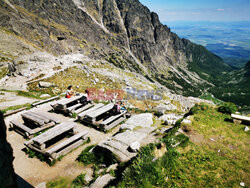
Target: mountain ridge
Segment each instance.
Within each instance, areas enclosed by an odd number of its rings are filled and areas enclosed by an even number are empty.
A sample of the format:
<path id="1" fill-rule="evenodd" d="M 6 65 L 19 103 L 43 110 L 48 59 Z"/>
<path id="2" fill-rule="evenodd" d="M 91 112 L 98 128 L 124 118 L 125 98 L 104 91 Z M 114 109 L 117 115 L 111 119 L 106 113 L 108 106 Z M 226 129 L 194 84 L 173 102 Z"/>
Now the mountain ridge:
<path id="1" fill-rule="evenodd" d="M 25 49 L 28 53 L 32 53 L 38 50 L 43 51 L 43 50 L 56 55 L 78 52 L 82 53 L 92 58 L 100 59 L 104 59 L 123 69 L 128 69 L 149 77 L 165 86 L 174 92 L 187 96 L 197 96 L 201 95 L 207 86 L 212 86 L 216 76 L 231 69 L 225 64 L 221 58 L 207 51 L 205 47 L 195 44 L 186 39 L 181 39 L 165 25 L 161 24 L 157 14 L 151 11 L 137 0 L 105 0 L 101 1 L 95 0 L 67 0 L 50 2 L 46 0 L 40 1 L 36 0 L 32 1 L 9 0 L 1 1 L 0 24 L 2 32 L 20 40 L 23 45 L 21 48 Z M 10 49 L 9 55 L 4 54 L 10 62 L 15 60 L 21 53 L 13 55 Z M 5 51 L 6 46 L 1 46 L 0 51 Z"/>

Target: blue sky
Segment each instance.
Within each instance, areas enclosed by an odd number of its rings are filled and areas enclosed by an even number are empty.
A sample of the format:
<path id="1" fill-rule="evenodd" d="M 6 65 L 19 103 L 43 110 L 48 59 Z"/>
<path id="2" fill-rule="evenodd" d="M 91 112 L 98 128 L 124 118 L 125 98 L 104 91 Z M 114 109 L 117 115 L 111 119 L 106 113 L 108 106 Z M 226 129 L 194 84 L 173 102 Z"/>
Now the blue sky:
<path id="1" fill-rule="evenodd" d="M 158 13 L 161 21 L 163 22 L 172 21 L 246 21 L 246 20 L 250 21 L 250 0 L 138 0 L 143 4 L 147 6 L 150 10 Z"/>

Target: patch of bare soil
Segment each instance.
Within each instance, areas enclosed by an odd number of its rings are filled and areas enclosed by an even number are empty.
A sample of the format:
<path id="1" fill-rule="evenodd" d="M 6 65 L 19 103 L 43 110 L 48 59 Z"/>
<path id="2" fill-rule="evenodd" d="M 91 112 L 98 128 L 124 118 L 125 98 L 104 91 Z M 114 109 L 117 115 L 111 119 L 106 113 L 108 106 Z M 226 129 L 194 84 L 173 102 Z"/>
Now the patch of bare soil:
<path id="1" fill-rule="evenodd" d="M 7 140 L 11 145 L 13 149 L 14 153 L 14 166 L 15 172 L 25 180 L 34 186 L 38 185 L 42 182 L 47 182 L 60 177 L 65 177 L 73 179 L 82 173 L 86 173 L 90 175 L 92 174 L 91 166 L 85 167 L 77 162 L 76 163 L 76 159 L 83 149 L 92 144 L 97 144 L 102 141 L 113 135 L 119 128 L 119 126 L 111 132 L 107 134 L 101 132 L 92 128 L 83 125 L 79 123 L 77 127 L 78 131 L 82 130 L 86 130 L 89 132 L 88 135 L 92 141 L 89 144 L 83 145 L 78 148 L 65 156 L 62 160 L 57 162 L 54 166 L 50 167 L 47 163 L 43 162 L 36 158 L 29 158 L 23 150 L 25 147 L 23 143 L 26 141 L 22 136 L 17 133 L 13 131 L 7 131 Z M 62 122 L 69 121 L 73 121 L 75 120 L 64 116 L 60 114 L 52 113 L 51 115 L 57 118 Z M 48 111 L 51 110 L 49 104 L 46 104 L 41 107 L 33 110 L 36 111 L 41 111 L 49 113 Z M 11 120 L 16 118 L 20 118 L 20 115 L 16 114 L 6 119 L 6 125 Z"/>
<path id="2" fill-rule="evenodd" d="M 185 135 L 189 137 L 190 141 L 194 143 L 200 143 L 204 142 L 204 136 L 198 133 L 190 127 L 186 126 L 183 126 L 182 130 L 184 131 Z"/>

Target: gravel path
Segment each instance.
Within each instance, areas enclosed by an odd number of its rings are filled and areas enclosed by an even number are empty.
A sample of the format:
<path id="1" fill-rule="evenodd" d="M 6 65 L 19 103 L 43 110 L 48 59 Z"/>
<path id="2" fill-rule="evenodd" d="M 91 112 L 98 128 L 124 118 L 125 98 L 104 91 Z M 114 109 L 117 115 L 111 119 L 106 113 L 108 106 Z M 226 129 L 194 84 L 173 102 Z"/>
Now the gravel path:
<path id="1" fill-rule="evenodd" d="M 13 149 L 14 153 L 14 168 L 16 173 L 28 182 L 34 186 L 38 185 L 39 183 L 46 182 L 61 177 L 65 177 L 73 179 L 82 173 L 86 173 L 91 175 L 92 171 L 90 166 L 85 167 L 81 164 L 75 161 L 76 159 L 83 149 L 90 145 L 95 144 L 107 139 L 107 138 L 112 136 L 117 130 L 118 132 L 119 127 L 116 128 L 111 132 L 107 134 L 98 131 L 92 128 L 87 127 L 82 125 L 83 124 L 78 124 L 77 130 L 86 130 L 90 133 L 87 135 L 91 138 L 91 142 L 78 148 L 72 152 L 66 155 L 62 160 L 57 162 L 52 168 L 46 163 L 39 160 L 35 158 L 28 158 L 28 157 L 23 150 L 25 148 L 23 144 L 26 140 L 22 136 L 17 133 L 13 131 L 7 131 L 7 140 L 11 145 Z M 75 120 L 64 116 L 60 114 L 52 113 L 53 116 L 58 118 L 62 122 L 69 121 L 73 121 Z M 38 108 L 33 109 L 31 110 L 38 111 L 43 111 L 43 112 L 51 110 L 50 104 L 45 104 Z M 9 121 L 13 119 L 20 118 L 20 113 L 9 117 L 5 119 L 7 126 Z"/>

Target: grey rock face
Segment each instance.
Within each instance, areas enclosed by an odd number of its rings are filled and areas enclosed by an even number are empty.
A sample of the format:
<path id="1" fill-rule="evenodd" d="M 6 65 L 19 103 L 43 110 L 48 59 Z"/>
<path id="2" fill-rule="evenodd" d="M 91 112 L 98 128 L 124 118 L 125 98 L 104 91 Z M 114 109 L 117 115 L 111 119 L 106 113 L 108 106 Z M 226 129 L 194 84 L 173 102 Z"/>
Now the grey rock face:
<path id="1" fill-rule="evenodd" d="M 135 115 L 133 116 L 124 123 L 121 127 L 121 129 L 125 129 L 132 130 L 137 127 L 150 127 L 153 123 L 153 115 L 150 113 L 145 113 L 143 114 Z"/>
<path id="2" fill-rule="evenodd" d="M 0 170 L 0 187 L 6 188 L 9 187 L 17 187 L 16 180 L 16 176 L 12 165 L 14 158 L 12 149 L 10 145 L 6 140 L 6 127 L 4 122 L 2 113 L 0 111 Z"/>
<path id="3" fill-rule="evenodd" d="M 174 105 L 170 103 L 168 104 L 161 104 L 163 103 L 159 104 L 157 107 L 153 108 L 159 112 L 162 112 L 164 115 L 165 111 L 172 111 L 177 109 L 178 108 Z"/>
<path id="4" fill-rule="evenodd" d="M 173 125 L 177 122 L 176 121 L 183 117 L 182 115 L 174 114 L 166 114 L 162 116 L 161 115 L 160 120 L 162 120 L 168 125 Z"/>

